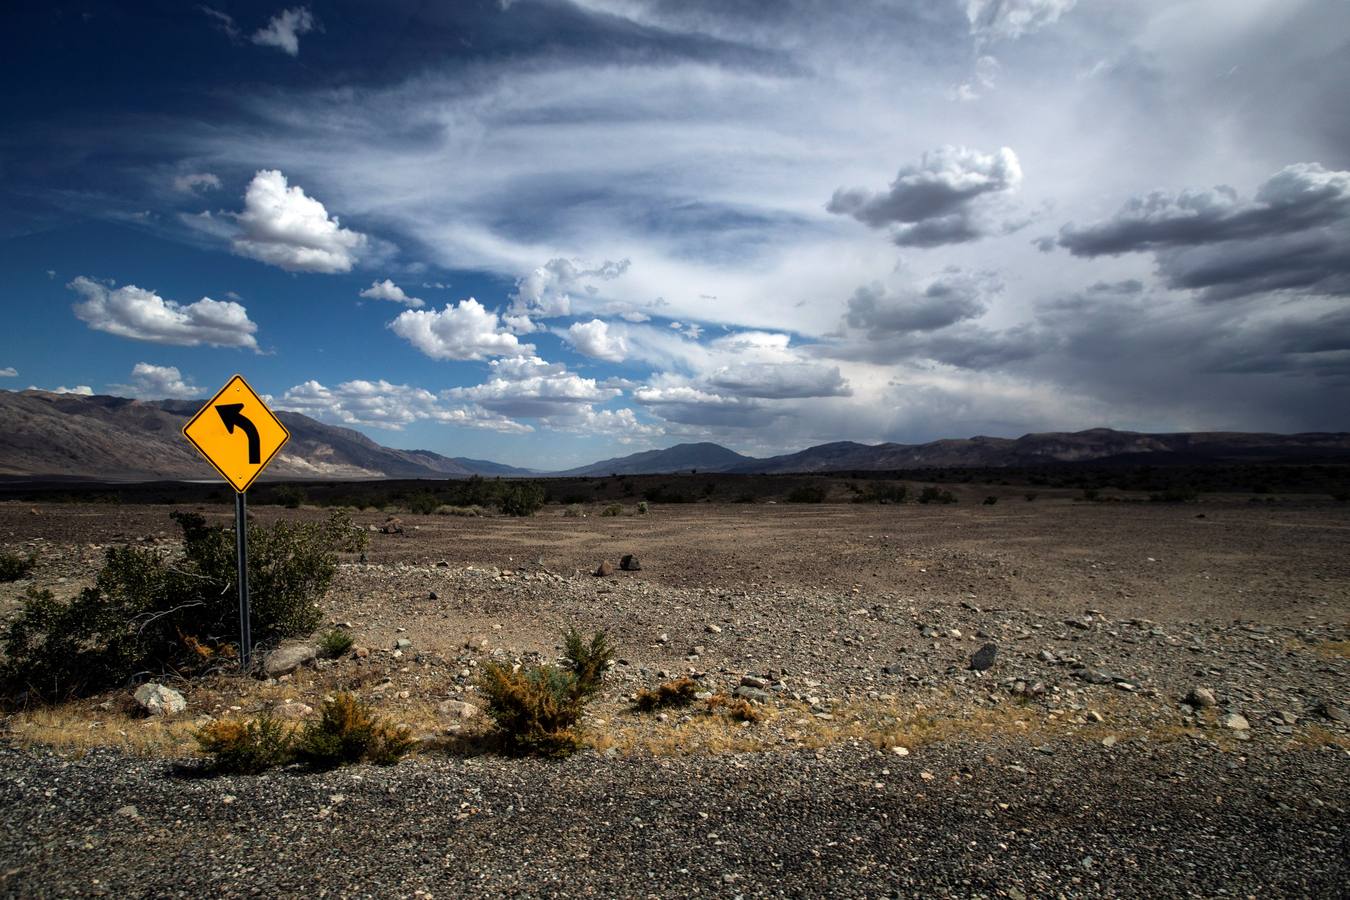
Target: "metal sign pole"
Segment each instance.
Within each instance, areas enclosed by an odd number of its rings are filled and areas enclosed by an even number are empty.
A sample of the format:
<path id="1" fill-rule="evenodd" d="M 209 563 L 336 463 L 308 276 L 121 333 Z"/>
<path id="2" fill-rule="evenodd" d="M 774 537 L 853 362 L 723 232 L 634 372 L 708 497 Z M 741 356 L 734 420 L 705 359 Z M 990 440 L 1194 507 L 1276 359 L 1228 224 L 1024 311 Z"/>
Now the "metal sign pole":
<path id="1" fill-rule="evenodd" d="M 241 669 L 246 671 L 249 667 L 251 652 L 251 638 L 250 615 L 247 573 L 247 547 L 246 492 L 236 492 L 236 528 L 237 572 L 241 637 L 240 650 Z"/>

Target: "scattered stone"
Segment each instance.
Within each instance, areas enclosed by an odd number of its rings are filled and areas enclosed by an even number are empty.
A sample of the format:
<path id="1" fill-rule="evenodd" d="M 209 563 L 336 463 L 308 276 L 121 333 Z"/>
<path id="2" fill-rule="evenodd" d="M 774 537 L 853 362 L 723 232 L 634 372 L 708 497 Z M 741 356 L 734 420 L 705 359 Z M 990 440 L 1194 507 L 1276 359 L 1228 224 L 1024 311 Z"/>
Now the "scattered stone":
<path id="1" fill-rule="evenodd" d="M 1038 657 L 1042 662 L 1053 664 L 1058 662 L 1058 659 L 1054 653 L 1048 649 L 1044 649 L 1039 652 Z"/>
<path id="2" fill-rule="evenodd" d="M 772 702 L 772 696 L 767 691 L 746 686 L 740 686 L 733 691 L 734 695 L 746 699 L 763 704 L 768 704 Z"/>
<path id="3" fill-rule="evenodd" d="M 895 755 L 902 757 L 908 756 L 910 753 L 909 749 L 903 746 L 893 746 L 890 751 Z"/>
<path id="4" fill-rule="evenodd" d="M 997 653 L 997 644 L 990 642 L 983 645 L 972 657 L 969 664 L 970 669 L 976 671 L 986 671 L 994 665 Z"/>
<path id="5" fill-rule="evenodd" d="M 370 652 L 368 648 L 361 646 L 353 648 L 352 654 L 353 658 L 360 659 L 368 658 Z"/>
<path id="6" fill-rule="evenodd" d="M 455 700 L 446 700 L 439 704 L 437 708 L 440 715 L 452 718 L 459 718 L 464 719 L 473 718 L 479 715 L 481 711 L 477 706 L 463 701 Z"/>
<path id="7" fill-rule="evenodd" d="M 1213 691 L 1208 688 L 1201 686 L 1195 686 L 1188 693 L 1185 699 L 1186 703 L 1194 708 L 1210 708 L 1216 705 L 1217 701 Z"/>
<path id="8" fill-rule="evenodd" d="M 1075 672 L 1074 676 L 1091 684 L 1103 685 L 1112 683 L 1116 680 L 1112 675 L 1095 669 L 1085 668 Z"/>
<path id="9" fill-rule="evenodd" d="M 120 807 L 115 811 L 117 815 L 139 820 L 140 814 L 138 808 L 134 805 L 125 805 Z"/>
<path id="10" fill-rule="evenodd" d="M 741 678 L 740 684 L 744 687 L 752 688 L 763 691 L 769 688 L 770 682 L 766 679 L 751 675 L 746 675 Z"/>
<path id="11" fill-rule="evenodd" d="M 390 516 L 380 528 L 379 531 L 384 534 L 403 534 L 405 530 L 401 520 L 396 517 Z"/>
<path id="12" fill-rule="evenodd" d="M 317 659 L 318 651 L 315 645 L 307 643 L 283 644 L 265 656 L 263 667 L 264 673 L 271 677 L 276 677 L 294 672 L 299 666 Z"/>
<path id="13" fill-rule="evenodd" d="M 1221 718 L 1220 723 L 1226 728 L 1237 731 L 1246 731 L 1250 729 L 1250 723 L 1243 715 L 1236 713 L 1229 713 Z"/>
<path id="14" fill-rule="evenodd" d="M 402 650 L 406 650 L 412 647 L 412 640 L 405 638 L 398 638 L 395 643 L 395 649 Z"/>
<path id="15" fill-rule="evenodd" d="M 1104 717 L 1098 710 L 1088 710 L 1085 715 L 1086 719 L 1094 723 L 1101 723 L 1105 721 Z"/>
<path id="16" fill-rule="evenodd" d="M 1321 714 L 1326 718 L 1341 725 L 1350 725 L 1350 712 L 1342 708 L 1329 703 L 1322 703 L 1320 710 Z"/>
<path id="17" fill-rule="evenodd" d="M 174 689 L 155 683 L 146 683 L 137 688 L 133 696 L 136 703 L 149 715 L 166 717 L 175 715 L 184 711 L 187 705 L 184 696 Z"/>
<path id="18" fill-rule="evenodd" d="M 1108 736 L 1101 741 L 1102 746 L 1108 748 L 1108 749 L 1112 747 L 1116 744 L 1118 739 L 1114 736 Z"/>
<path id="19" fill-rule="evenodd" d="M 892 675 L 901 675 L 905 673 L 905 668 L 903 664 L 899 663 L 893 663 L 882 668 L 883 674 Z"/>
<path id="20" fill-rule="evenodd" d="M 711 634 L 721 634 L 722 630 L 721 627 L 715 624 L 707 624 L 705 627 L 705 632 Z"/>
<path id="21" fill-rule="evenodd" d="M 633 554 L 625 554 L 621 559 L 620 564 L 620 568 L 625 571 L 640 571 L 642 567 L 638 559 Z"/>
<path id="22" fill-rule="evenodd" d="M 305 718 L 313 713 L 313 708 L 303 703 L 288 702 L 276 705 L 272 711 L 272 715 L 277 718 L 292 720 L 296 720 Z"/>
<path id="23" fill-rule="evenodd" d="M 435 601 L 439 600 L 439 597 L 436 591 L 430 591 L 428 595 L 428 600 Z"/>
<path id="24" fill-rule="evenodd" d="M 613 564 L 607 560 L 601 562 L 594 572 L 594 577 L 607 577 L 613 575 L 615 570 Z"/>

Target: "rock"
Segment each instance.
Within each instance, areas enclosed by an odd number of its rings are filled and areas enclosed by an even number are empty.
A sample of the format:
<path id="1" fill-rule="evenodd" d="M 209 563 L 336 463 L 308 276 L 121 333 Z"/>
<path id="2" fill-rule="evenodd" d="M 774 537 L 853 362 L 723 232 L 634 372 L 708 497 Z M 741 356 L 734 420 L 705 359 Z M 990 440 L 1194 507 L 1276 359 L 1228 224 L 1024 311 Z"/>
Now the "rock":
<path id="1" fill-rule="evenodd" d="M 1118 739 L 1114 736 L 1108 736 L 1101 741 L 1102 746 L 1106 748 L 1111 748 L 1116 744 Z"/>
<path id="2" fill-rule="evenodd" d="M 1195 686 L 1188 693 L 1185 699 L 1185 703 L 1195 708 L 1209 708 L 1216 705 L 1216 698 L 1212 690 L 1202 686 Z"/>
<path id="3" fill-rule="evenodd" d="M 124 805 L 115 811 L 116 815 L 123 816 L 128 818 L 137 819 L 141 818 L 137 807 L 133 805 Z"/>
<path id="4" fill-rule="evenodd" d="M 463 701 L 455 700 L 446 700 L 439 704 L 437 708 L 440 715 L 452 718 L 468 719 L 479 715 L 481 711 L 477 706 Z"/>
<path id="5" fill-rule="evenodd" d="M 994 665 L 997 653 L 997 644 L 990 642 L 983 645 L 972 657 L 969 664 L 970 669 L 976 671 L 986 671 Z"/>
<path id="6" fill-rule="evenodd" d="M 722 633 L 721 627 L 715 624 L 707 624 L 705 627 L 705 632 L 711 634 L 718 634 Z"/>
<path id="7" fill-rule="evenodd" d="M 766 679 L 751 675 L 746 675 L 742 677 L 740 684 L 744 687 L 752 688 L 763 691 L 769 688 L 770 682 Z"/>
<path id="8" fill-rule="evenodd" d="M 1089 630 L 1093 627 L 1089 620 L 1078 618 L 1067 619 L 1065 623 L 1072 627 L 1081 630 Z"/>
<path id="9" fill-rule="evenodd" d="M 666 633 L 661 633 L 657 638 L 657 643 L 661 644 L 665 644 L 669 643 L 669 635 Z"/>
<path id="10" fill-rule="evenodd" d="M 136 703 L 150 715 L 168 717 L 183 712 L 187 704 L 182 694 L 171 688 L 155 683 L 146 683 L 137 688 L 133 696 Z"/>
<path id="11" fill-rule="evenodd" d="M 400 519 L 390 516 L 380 528 L 379 531 L 384 534 L 404 534 L 404 528 Z"/>
<path id="12" fill-rule="evenodd" d="M 1320 712 L 1326 718 L 1341 725 L 1350 725 L 1350 713 L 1343 708 L 1334 705 L 1329 703 L 1323 703 L 1320 708 Z"/>
<path id="13" fill-rule="evenodd" d="M 1047 649 L 1044 649 L 1039 652 L 1038 657 L 1042 662 L 1053 664 L 1058 662 L 1058 659 L 1053 652 Z"/>
<path id="14" fill-rule="evenodd" d="M 313 713 L 313 708 L 303 703 L 282 703 L 274 707 L 272 711 L 272 715 L 277 718 L 292 720 L 296 720 L 304 718 Z"/>
<path id="15" fill-rule="evenodd" d="M 430 591 L 428 595 L 428 600 L 435 601 L 439 600 L 439 597 L 436 591 Z"/>
<path id="16" fill-rule="evenodd" d="M 909 749 L 903 746 L 893 746 L 890 751 L 895 755 L 902 757 L 908 756 L 910 753 Z"/>
<path id="17" fill-rule="evenodd" d="M 362 659 L 369 657 L 369 648 L 358 646 L 353 649 L 352 654 L 353 658 Z"/>
<path id="18" fill-rule="evenodd" d="M 274 677 L 291 673 L 304 664 L 316 660 L 318 652 L 316 645 L 305 643 L 284 644 L 271 652 L 264 658 L 263 669 L 266 675 Z"/>
<path id="19" fill-rule="evenodd" d="M 1087 720 L 1096 723 L 1100 723 L 1104 722 L 1104 716 L 1096 710 L 1088 710 L 1085 716 Z"/>
<path id="20" fill-rule="evenodd" d="M 625 571 L 641 571 L 641 565 L 638 559 L 631 554 L 626 554 L 621 559 L 620 568 Z"/>
<path id="21" fill-rule="evenodd" d="M 740 686 L 735 689 L 733 693 L 736 696 L 762 704 L 768 704 L 772 702 L 772 696 L 767 691 L 745 686 Z"/>
<path id="22" fill-rule="evenodd" d="M 1246 731 L 1250 729 L 1250 725 L 1247 719 L 1243 715 L 1236 713 L 1230 713 L 1220 718 L 1220 724 L 1229 729 L 1239 731 Z"/>
<path id="23" fill-rule="evenodd" d="M 601 562 L 593 574 L 597 577 L 605 577 L 613 575 L 615 570 L 613 565 L 607 560 Z"/>
<path id="24" fill-rule="evenodd" d="M 395 643 L 395 649 L 402 650 L 406 650 L 412 648 L 412 641 L 405 638 L 398 638 Z"/>
<path id="25" fill-rule="evenodd" d="M 882 668 L 883 674 L 892 675 L 901 675 L 905 673 L 905 666 L 901 663 L 893 663 Z"/>

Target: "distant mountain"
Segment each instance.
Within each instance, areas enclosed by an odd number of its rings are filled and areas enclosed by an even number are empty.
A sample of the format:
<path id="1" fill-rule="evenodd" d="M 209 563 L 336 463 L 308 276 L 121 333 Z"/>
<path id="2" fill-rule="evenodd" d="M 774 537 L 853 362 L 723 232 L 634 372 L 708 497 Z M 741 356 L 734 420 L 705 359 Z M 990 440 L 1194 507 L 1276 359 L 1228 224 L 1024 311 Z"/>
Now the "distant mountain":
<path id="1" fill-rule="evenodd" d="M 202 401 L 142 401 L 109 396 L 84 396 L 33 391 L 14 392 L 0 391 L 0 476 L 81 478 L 102 480 L 211 479 L 215 473 L 179 433 L 183 424 L 199 409 Z M 292 438 L 266 471 L 265 479 L 306 478 L 345 479 L 382 478 L 463 478 L 475 474 L 491 475 L 506 474 L 500 464 L 453 459 L 425 450 L 399 450 L 381 446 L 356 430 L 328 425 L 298 413 L 278 411 Z"/>
<path id="2" fill-rule="evenodd" d="M 647 451 L 623 457 L 609 459 L 566 471 L 549 473 L 558 476 L 604 476 L 612 474 L 647 474 L 685 472 L 696 469 L 700 472 L 723 472 L 744 464 L 754 464 L 755 460 L 714 443 L 703 442 L 681 444 L 662 450 Z"/>
<path id="3" fill-rule="evenodd" d="M 451 460 L 478 475 L 489 476 L 523 477 L 540 474 L 537 470 L 512 466 L 491 461 L 460 457 L 456 457 Z"/>

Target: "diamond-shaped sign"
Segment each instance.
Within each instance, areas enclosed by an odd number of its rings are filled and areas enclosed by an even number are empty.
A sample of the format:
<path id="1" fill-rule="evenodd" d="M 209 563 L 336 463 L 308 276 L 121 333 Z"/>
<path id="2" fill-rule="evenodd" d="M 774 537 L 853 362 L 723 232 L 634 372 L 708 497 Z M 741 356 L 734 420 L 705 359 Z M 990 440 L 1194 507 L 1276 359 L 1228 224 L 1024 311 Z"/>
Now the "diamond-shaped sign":
<path id="1" fill-rule="evenodd" d="M 235 375 L 183 428 L 184 435 L 237 491 L 243 493 L 266 467 L 290 437 L 288 430 L 241 376 Z"/>

